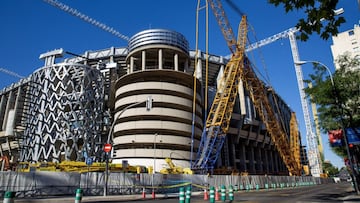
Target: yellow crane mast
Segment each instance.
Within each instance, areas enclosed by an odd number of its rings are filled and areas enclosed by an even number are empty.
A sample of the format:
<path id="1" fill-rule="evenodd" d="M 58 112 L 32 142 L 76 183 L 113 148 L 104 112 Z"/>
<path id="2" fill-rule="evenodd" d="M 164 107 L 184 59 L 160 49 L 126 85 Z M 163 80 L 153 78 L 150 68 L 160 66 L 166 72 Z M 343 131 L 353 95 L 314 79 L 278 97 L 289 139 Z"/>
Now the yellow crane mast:
<path id="1" fill-rule="evenodd" d="M 290 142 L 285 132 L 280 123 L 277 119 L 268 99 L 267 92 L 266 88 L 261 81 L 256 75 L 249 62 L 241 72 L 241 78 L 246 88 L 249 92 L 255 107 L 265 125 L 276 148 L 279 154 L 291 175 L 301 175 L 301 169 L 298 165 L 298 162 L 294 156 L 291 152 Z"/>
<path id="2" fill-rule="evenodd" d="M 232 54 L 232 56 L 225 68 L 220 84 L 224 84 L 217 91 L 206 122 L 206 128 L 203 133 L 198 152 L 197 158 L 194 164 L 193 168 L 206 170 L 213 169 L 226 136 L 229 126 L 238 89 L 238 84 L 241 79 L 249 94 L 256 109 L 270 134 L 271 139 L 279 153 L 290 174 L 295 175 L 301 175 L 301 170 L 295 157 L 291 150 L 290 144 L 287 136 L 280 123 L 277 119 L 268 99 L 268 89 L 264 86 L 262 82 L 256 75 L 249 60 L 244 56 L 247 36 L 247 25 L 246 16 L 243 14 L 239 27 L 237 41 L 224 11 L 220 0 L 208 0 L 209 3 L 221 29 L 223 35 Z"/>
<path id="3" fill-rule="evenodd" d="M 226 17 L 224 17 L 225 14 L 219 1 L 217 6 L 215 6 L 213 1 L 209 1 L 210 4 L 216 17 L 220 20 L 219 25 L 223 25 L 227 29 L 222 29 L 224 35 L 227 40 L 230 50 L 234 53 L 230 61 L 225 67 L 223 76 L 220 83 L 222 85 L 217 91 L 206 121 L 206 127 L 203 132 L 196 160 L 193 166 L 193 170 L 201 170 L 205 171 L 212 170 L 218 157 L 225 139 L 229 126 L 234 105 L 238 91 L 238 84 L 240 81 L 240 70 L 244 64 L 244 53 L 246 42 L 246 35 L 247 31 L 246 18 L 244 15 L 239 27 L 239 40 L 237 41 L 233 36 L 233 32 Z"/>

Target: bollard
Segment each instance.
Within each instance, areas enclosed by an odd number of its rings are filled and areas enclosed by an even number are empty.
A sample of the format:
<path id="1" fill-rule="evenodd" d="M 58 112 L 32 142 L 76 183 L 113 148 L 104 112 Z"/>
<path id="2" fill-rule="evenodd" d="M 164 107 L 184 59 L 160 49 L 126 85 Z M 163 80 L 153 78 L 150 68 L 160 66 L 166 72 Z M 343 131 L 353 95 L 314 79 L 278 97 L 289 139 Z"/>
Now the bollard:
<path id="1" fill-rule="evenodd" d="M 225 202 L 226 198 L 226 188 L 223 184 L 221 187 L 221 201 Z"/>
<path id="2" fill-rule="evenodd" d="M 215 201 L 219 201 L 220 200 L 219 195 L 219 187 L 216 187 L 215 190 Z"/>
<path id="3" fill-rule="evenodd" d="M 145 188 L 143 186 L 142 197 L 144 200 L 146 197 Z"/>
<path id="4" fill-rule="evenodd" d="M 238 185 L 234 185 L 234 192 L 237 192 L 238 190 Z"/>
<path id="5" fill-rule="evenodd" d="M 215 200 L 214 195 L 215 197 L 214 192 L 215 194 L 214 186 L 211 186 L 210 189 L 210 203 L 215 203 Z"/>
<path id="6" fill-rule="evenodd" d="M 184 189 L 185 188 L 181 187 L 179 189 L 179 203 L 185 203 L 185 198 Z"/>
<path id="7" fill-rule="evenodd" d="M 83 193 L 82 189 L 79 188 L 76 190 L 75 203 L 81 203 L 82 199 L 82 193 Z"/>
<path id="8" fill-rule="evenodd" d="M 233 188 L 231 184 L 229 187 L 228 193 L 230 202 L 231 202 L 235 199 L 234 198 Z"/>
<path id="9" fill-rule="evenodd" d="M 259 184 L 256 184 L 256 189 L 258 192 L 259 188 Z"/>
<path id="10" fill-rule="evenodd" d="M 185 201 L 185 203 L 190 203 L 191 195 L 191 187 L 190 186 L 186 188 Z"/>
<path id="11" fill-rule="evenodd" d="M 265 185 L 265 189 L 267 189 L 268 191 L 269 187 L 268 183 L 267 182 Z"/>
<path id="12" fill-rule="evenodd" d="M 4 198 L 3 203 L 14 203 L 15 192 L 7 191 L 6 190 Z"/>

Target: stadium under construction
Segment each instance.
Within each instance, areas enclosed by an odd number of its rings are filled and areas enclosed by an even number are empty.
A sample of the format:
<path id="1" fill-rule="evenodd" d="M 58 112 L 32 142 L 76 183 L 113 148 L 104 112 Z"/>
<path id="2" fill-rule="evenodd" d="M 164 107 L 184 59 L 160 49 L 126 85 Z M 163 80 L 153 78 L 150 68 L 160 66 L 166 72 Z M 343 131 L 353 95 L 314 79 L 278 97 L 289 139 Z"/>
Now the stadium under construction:
<path id="1" fill-rule="evenodd" d="M 189 50 L 188 40 L 181 34 L 175 31 L 162 29 L 149 29 L 136 34 L 130 39 L 127 47 L 112 47 L 95 51 L 88 51 L 82 54 L 65 55 L 70 53 L 60 49 L 41 54 L 40 58 L 44 60 L 44 66 L 29 76 L 1 90 L 0 95 L 0 151 L 3 159 L 9 159 L 7 167 L 2 161 L 2 170 L 14 168 L 18 162 L 52 162 L 75 161 L 86 162 L 89 166 L 94 162 L 105 162 L 106 156 L 103 147 L 106 142 L 113 144 L 109 159 L 114 163 L 127 163 L 131 165 L 151 166 L 157 172 L 167 166 L 166 158 L 170 158 L 177 167 L 191 168 L 201 147 L 202 134 L 206 127 L 206 119 L 219 87 L 224 70 L 229 60 L 225 56 L 208 55 L 198 50 Z M 215 173 L 224 174 L 245 172 L 251 174 L 290 174 L 264 123 L 255 107 L 250 94 L 240 82 L 231 115 L 228 131 L 214 168 Z M 285 132 L 289 142 L 293 142 L 303 165 L 307 165 L 306 154 L 303 149 L 294 113 L 282 99 L 269 87 L 266 93 L 277 118 Z M 149 98 L 152 102 L 151 109 L 145 107 Z"/>

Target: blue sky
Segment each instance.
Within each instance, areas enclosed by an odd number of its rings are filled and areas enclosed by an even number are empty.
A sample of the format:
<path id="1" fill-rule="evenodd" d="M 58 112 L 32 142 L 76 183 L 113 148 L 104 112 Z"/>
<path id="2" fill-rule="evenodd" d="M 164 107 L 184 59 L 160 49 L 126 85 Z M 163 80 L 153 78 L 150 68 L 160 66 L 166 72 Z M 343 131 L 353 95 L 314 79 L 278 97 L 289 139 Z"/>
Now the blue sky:
<path id="1" fill-rule="evenodd" d="M 1 26 L 0 37 L 0 67 L 10 70 L 24 76 L 28 76 L 37 69 L 43 66 L 43 61 L 39 60 L 39 55 L 50 50 L 61 48 L 73 53 L 81 54 L 88 50 L 97 50 L 112 47 L 125 47 L 127 42 L 46 3 L 41 0 L 1 0 L 0 5 L 0 22 Z M 162 28 L 175 30 L 181 33 L 188 39 L 191 50 L 195 49 L 195 23 L 197 0 L 127 0 L 62 0 L 60 1 L 95 19 L 112 27 L 124 35 L 130 37 L 140 31 L 151 28 Z M 291 51 L 288 39 L 282 39 L 254 51 L 253 61 L 263 75 L 269 75 L 268 79 L 276 91 L 296 113 L 299 123 L 303 141 L 305 145 L 305 126 L 295 72 L 292 59 Z M 257 0 L 248 1 L 242 0 L 232 0 L 246 14 L 251 27 L 249 35 L 254 39 L 261 40 L 295 26 L 299 18 L 305 17 L 304 12 L 298 11 L 286 14 L 281 6 L 277 8 L 263 1 Z M 330 47 L 332 40 L 322 40 L 315 34 L 306 42 L 298 42 L 299 55 L 301 60 L 316 60 L 325 64 L 334 72 L 334 67 Z M 229 55 L 229 50 L 210 9 L 209 18 L 209 50 L 211 54 Z M 359 6 L 356 0 L 340 0 L 338 8 L 342 7 L 345 11 L 344 16 L 348 22 L 340 26 L 340 32 L 345 31 L 353 28 L 354 24 L 359 24 L 360 14 Z M 331 161 L 334 165 L 339 167 L 343 166 L 343 161 L 329 150 L 327 135 L 322 135 L 326 159 Z M 225 11 L 232 27 L 236 33 L 241 16 L 231 8 L 223 1 Z M 199 48 L 205 51 L 205 10 L 200 10 L 200 33 Z M 14 77 L 0 72 L 0 88 L 5 87 L 19 80 Z M 303 73 L 305 80 L 312 71 L 312 64 L 303 65 Z M 202 5 L 206 2 L 202 0 Z"/>

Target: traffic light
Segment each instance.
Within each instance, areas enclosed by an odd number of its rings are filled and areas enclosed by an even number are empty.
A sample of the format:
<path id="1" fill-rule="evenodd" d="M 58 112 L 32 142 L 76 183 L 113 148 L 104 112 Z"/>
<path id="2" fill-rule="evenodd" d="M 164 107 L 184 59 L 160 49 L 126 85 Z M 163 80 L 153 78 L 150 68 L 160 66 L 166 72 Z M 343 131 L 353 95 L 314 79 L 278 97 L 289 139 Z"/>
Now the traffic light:
<path id="1" fill-rule="evenodd" d="M 153 100 L 151 96 L 149 96 L 146 101 L 146 110 L 149 111 L 150 111 L 151 107 L 152 109 L 152 104 Z"/>

